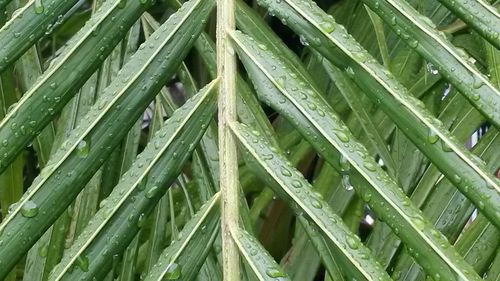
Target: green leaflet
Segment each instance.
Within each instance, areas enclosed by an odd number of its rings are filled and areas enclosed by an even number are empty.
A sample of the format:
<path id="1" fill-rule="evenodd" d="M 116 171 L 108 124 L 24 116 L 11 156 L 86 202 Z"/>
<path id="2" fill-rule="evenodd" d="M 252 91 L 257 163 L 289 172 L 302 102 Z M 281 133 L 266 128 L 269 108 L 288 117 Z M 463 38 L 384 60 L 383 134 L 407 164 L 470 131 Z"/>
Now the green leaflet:
<path id="1" fill-rule="evenodd" d="M 145 281 L 180 280 L 187 281 L 195 279 L 208 253 L 211 249 L 212 243 L 219 231 L 219 208 L 220 194 L 218 193 L 205 203 L 192 219 L 187 223 L 179 234 L 179 239 L 175 240 L 170 246 L 163 251 L 158 261 L 153 267 L 145 279 Z"/>
<path id="2" fill-rule="evenodd" d="M 323 264 L 327 271 L 329 276 L 334 278 L 339 281 L 342 280 L 348 280 L 342 275 L 342 270 L 336 259 L 335 251 L 330 248 L 332 248 L 328 243 L 328 242 L 317 230 L 315 226 L 311 224 L 301 215 L 298 219 L 301 225 L 304 229 L 307 234 L 307 236 L 311 242 L 321 259 Z M 307 251 L 302 251 L 299 254 L 306 252 Z"/>
<path id="3" fill-rule="evenodd" d="M 374 59 L 348 34 L 343 26 L 337 24 L 313 2 L 309 1 L 284 0 L 280 2 L 263 0 L 259 4 L 266 6 L 270 12 L 287 21 L 288 25 L 307 39 L 308 44 L 337 66 L 344 68 L 356 84 L 375 102 L 380 103 L 380 107 L 419 149 L 440 169 L 443 174 L 483 212 L 494 225 L 500 228 L 500 181 L 487 173 L 483 163 L 478 162 L 471 153 L 463 148 L 443 126 L 439 120 L 433 117 L 420 100 L 413 98 L 391 73 L 385 69 Z"/>
<path id="4" fill-rule="evenodd" d="M 0 28 L 0 46 L 3 46 L 0 50 L 0 72 L 2 72 L 10 65 L 14 62 L 42 37 L 46 32 L 58 19 L 60 15 L 64 15 L 79 0 L 50 0 L 52 1 L 45 0 L 41 12 L 35 1 L 31 1 L 21 8 L 15 11 L 11 19 Z M 0 9 L 2 4 L 0 1 Z"/>
<path id="5" fill-rule="evenodd" d="M 120 5 L 121 1 L 107 1 L 92 17 L 87 23 L 67 44 L 60 55 L 52 61 L 51 65 L 47 70 L 13 108 L 9 112 L 7 116 L 0 122 L 0 138 L 3 142 L 0 148 L 0 173 L 15 157 L 55 116 L 71 98 L 75 95 L 77 91 L 101 64 L 110 53 L 143 11 L 151 5 L 152 0 L 146 1 L 128 1 L 126 6 Z"/>
<path id="6" fill-rule="evenodd" d="M 449 244 L 444 236 L 423 218 L 419 209 L 414 206 L 394 182 L 370 157 L 365 148 L 358 143 L 340 119 L 317 93 L 295 74 L 276 54 L 269 52 L 264 44 L 258 43 L 251 38 L 240 33 L 234 33 L 233 37 L 239 54 L 252 80 L 261 99 L 272 106 L 294 124 L 324 158 L 342 173 L 360 174 L 362 178 L 354 177 L 354 186 L 360 195 L 372 208 L 412 250 L 413 255 L 423 267 L 431 274 L 447 280 L 452 280 L 457 276 L 464 279 L 480 280 L 470 267 Z M 343 155 L 340 159 L 331 151 L 338 151 Z"/>
<path id="7" fill-rule="evenodd" d="M 475 66 L 468 62 L 469 56 L 459 50 L 447 40 L 444 34 L 438 32 L 430 19 L 422 16 L 412 7 L 404 1 L 390 0 L 362 0 L 368 5 L 406 42 L 411 48 L 413 48 L 430 62 L 434 64 L 438 71 L 449 81 L 480 111 L 498 128 L 500 128 L 500 92 Z M 500 19 L 496 18 L 497 25 L 500 26 Z M 472 14 L 472 10 L 467 10 L 467 14 Z M 476 3 L 470 6 L 481 6 Z"/>
<path id="8" fill-rule="evenodd" d="M 396 173 L 396 166 L 388 150 L 386 142 L 379 133 L 374 123 L 372 122 L 371 117 L 365 109 L 361 99 L 360 98 L 360 91 L 345 74 L 326 60 L 323 60 L 322 63 L 326 71 L 334 82 L 356 116 L 364 130 L 368 138 L 373 145 L 374 146 L 393 177 Z"/>
<path id="9" fill-rule="evenodd" d="M 61 262 L 51 274 L 49 280 L 91 280 L 95 278 L 100 279 L 110 270 L 113 255 L 121 253 L 134 237 L 144 220 L 176 178 L 181 169 L 201 137 L 216 108 L 216 93 L 217 79 L 203 89 L 175 113 L 155 135 L 131 167 L 122 177 L 119 183 L 102 203 L 100 209 L 63 258 Z M 80 270 L 69 270 L 74 264 L 78 265 L 79 257 L 89 261 L 84 269 L 80 265 Z M 113 243 L 108 242 L 113 239 Z"/>
<path id="10" fill-rule="evenodd" d="M 0 226 L 0 240 L 4 243 L 0 250 L 0 280 L 24 253 L 67 207 L 124 136 L 163 85 L 175 71 L 179 65 L 203 27 L 204 21 L 214 4 L 212 0 L 189 1 L 175 14 L 149 39 L 131 59 L 82 121 L 79 127 L 75 129 L 34 182 L 10 215 Z M 33 218 L 24 216 L 22 210 L 35 204 L 39 214 Z"/>
<path id="11" fill-rule="evenodd" d="M 269 254 L 263 246 L 250 234 L 244 230 L 240 229 L 233 229 L 231 232 L 243 258 L 249 264 L 252 271 L 259 281 L 289 281 L 290 279 L 287 275 Z"/>
<path id="12" fill-rule="evenodd" d="M 273 190 L 288 202 L 297 214 L 310 218 L 333 244 L 336 255 L 346 270 L 349 270 L 351 275 L 359 280 L 390 280 L 386 273 L 373 258 L 367 248 L 362 244 L 357 236 L 350 232 L 343 223 L 341 218 L 334 214 L 326 202 L 317 194 L 313 192 L 310 185 L 295 168 L 291 167 L 289 162 L 283 156 L 276 147 L 272 146 L 256 131 L 251 131 L 248 127 L 238 123 L 231 126 L 242 148 L 246 151 L 247 164 L 270 185 Z"/>
<path id="13" fill-rule="evenodd" d="M 483 0 L 468 1 L 466 0 L 437 0 L 449 9 L 482 36 L 498 49 L 500 49 L 500 15 L 496 8 Z"/>

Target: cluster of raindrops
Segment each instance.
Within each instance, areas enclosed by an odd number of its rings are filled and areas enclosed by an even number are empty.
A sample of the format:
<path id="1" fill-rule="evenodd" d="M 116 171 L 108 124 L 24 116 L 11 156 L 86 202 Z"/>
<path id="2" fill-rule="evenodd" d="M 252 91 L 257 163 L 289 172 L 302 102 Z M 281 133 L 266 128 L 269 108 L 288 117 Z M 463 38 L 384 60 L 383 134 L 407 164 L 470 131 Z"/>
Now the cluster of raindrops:
<path id="1" fill-rule="evenodd" d="M 244 230 L 238 230 L 236 237 L 241 244 L 245 252 L 247 252 L 250 257 L 252 263 L 256 263 L 258 264 L 257 268 L 262 271 L 261 274 L 264 274 L 271 278 L 278 281 L 281 280 L 287 280 L 289 279 L 286 273 L 276 264 L 274 260 L 267 252 L 251 234 Z"/>
<path id="2" fill-rule="evenodd" d="M 401 208 L 405 209 L 405 213 L 416 214 L 410 218 L 410 220 L 414 227 L 419 231 L 423 231 L 426 227 L 425 221 L 418 210 L 413 207 L 409 201 L 390 178 L 378 168 L 376 163 L 368 157 L 367 158 L 366 153 L 362 153 L 365 159 L 363 166 L 369 174 L 373 172 L 375 173 L 374 177 L 382 184 L 388 187 L 386 195 L 391 195 L 390 198 L 391 204 L 396 203 Z M 402 219 L 397 216 L 385 216 L 384 218 L 390 225 L 394 232 L 398 233 L 401 229 L 401 224 L 407 223 L 406 219 Z M 371 203 L 371 204 L 377 212 L 389 214 L 391 210 L 388 203 L 380 202 Z M 395 84 L 395 90 L 399 91 L 399 84 L 395 82 L 394 77 L 388 72 L 384 72 L 384 76 L 388 78 L 390 81 L 394 80 L 394 82 L 388 84 Z M 281 167 L 279 170 L 283 176 L 291 176 L 293 175 L 289 167 Z M 286 77 L 278 77 L 277 82 L 280 87 L 284 88 L 287 80 Z M 372 197 L 372 192 L 363 192 L 362 196 L 365 201 L 370 202 L 370 198 Z M 320 201 L 313 200 L 310 205 L 315 208 L 321 208 Z M 433 143 L 437 142 L 438 138 L 431 133 L 429 136 L 429 142 Z M 414 101 L 412 104 L 419 104 L 416 99 L 406 98 L 406 95 L 400 95 L 409 100 Z M 268 49 L 263 45 L 258 45 L 261 50 L 265 51 Z M 263 159 L 274 159 L 268 156 L 270 154 L 264 154 Z M 339 139 L 343 139 L 349 141 L 349 137 L 339 137 Z M 423 104 L 420 102 L 419 108 L 424 108 Z M 359 47 L 354 51 L 358 52 L 361 50 Z M 350 239 L 351 245 L 355 244 Z M 274 66 L 279 65 L 275 63 Z M 260 142 L 257 140 L 253 142 Z M 417 256 L 418 252 L 414 254 Z"/>
<path id="3" fill-rule="evenodd" d="M 241 140 L 247 151 L 253 151 L 249 154 L 266 155 L 277 155 L 273 157 L 265 157 L 265 170 L 269 173 L 274 174 L 272 178 L 282 178 L 282 182 L 287 183 L 286 186 L 291 187 L 290 190 L 285 192 L 289 194 L 293 193 L 292 199 L 297 201 L 292 206 L 299 217 L 302 216 L 308 217 L 318 224 L 323 231 L 328 233 L 330 229 L 337 229 L 345 233 L 342 239 L 332 238 L 336 236 L 330 233 L 329 237 L 341 244 L 343 248 L 351 250 L 353 255 L 358 255 L 362 260 L 370 260 L 370 255 L 357 236 L 349 232 L 348 228 L 342 224 L 342 219 L 335 215 L 328 205 L 324 201 L 321 195 L 313 191 L 310 185 L 291 165 L 286 159 L 282 157 L 278 150 L 269 145 L 261 136 L 259 132 L 250 130 L 245 126 L 240 123 L 237 127 L 240 134 L 244 140 Z M 283 195 L 283 190 L 277 189 L 276 184 L 270 186 L 275 187 L 275 192 Z M 373 261 L 376 265 L 374 266 L 380 266 Z"/>

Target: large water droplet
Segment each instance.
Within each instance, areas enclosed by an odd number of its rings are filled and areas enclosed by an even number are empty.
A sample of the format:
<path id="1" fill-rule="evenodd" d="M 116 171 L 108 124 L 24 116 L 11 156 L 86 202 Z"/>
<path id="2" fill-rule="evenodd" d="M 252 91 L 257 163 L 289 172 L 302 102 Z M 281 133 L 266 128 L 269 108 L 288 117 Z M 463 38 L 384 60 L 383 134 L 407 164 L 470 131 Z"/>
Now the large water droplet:
<path id="1" fill-rule="evenodd" d="M 302 35 L 299 36 L 300 43 L 304 46 L 309 46 L 309 44 L 306 38 Z"/>
<path id="2" fill-rule="evenodd" d="M 144 213 L 141 213 L 139 216 L 137 223 L 137 226 L 140 228 L 144 226 L 145 220 L 146 217 Z"/>
<path id="3" fill-rule="evenodd" d="M 348 245 L 351 249 L 358 249 L 360 245 L 360 244 L 359 240 L 355 237 L 347 237 L 346 241 Z"/>
<path id="4" fill-rule="evenodd" d="M 311 203 L 314 208 L 320 209 L 324 206 L 322 204 L 319 200 L 315 199 L 312 199 Z"/>
<path id="5" fill-rule="evenodd" d="M 418 216 L 416 218 L 415 216 L 412 220 L 415 226 L 418 230 L 423 230 L 425 226 L 425 223 L 422 217 Z"/>
<path id="6" fill-rule="evenodd" d="M 344 188 L 348 191 L 352 191 L 353 189 L 353 187 L 350 181 L 350 179 L 349 175 L 346 174 L 342 176 L 342 184 Z"/>
<path id="7" fill-rule="evenodd" d="M 181 276 L 181 266 L 176 263 L 170 263 L 167 268 L 167 270 L 165 274 L 165 278 L 168 280 L 176 280 L 180 278 Z"/>
<path id="8" fill-rule="evenodd" d="M 42 257 L 46 257 L 48 253 L 48 247 L 47 243 L 44 243 L 44 244 L 40 246 L 38 252 L 41 258 Z"/>
<path id="9" fill-rule="evenodd" d="M 342 154 L 340 157 L 340 165 L 341 173 L 343 173 L 344 174 L 349 172 L 350 168 L 350 163 L 347 158 Z"/>
<path id="10" fill-rule="evenodd" d="M 40 14 L 44 12 L 44 6 L 42 0 L 35 0 L 34 6 L 36 15 L 37 14 Z"/>
<path id="11" fill-rule="evenodd" d="M 155 185 L 156 186 L 151 187 L 145 194 L 145 197 L 149 199 L 153 198 L 156 194 L 158 191 L 159 187 Z"/>
<path id="12" fill-rule="evenodd" d="M 439 72 L 437 68 L 431 63 L 429 62 L 426 67 L 428 72 L 433 75 L 435 75 L 439 74 Z"/>
<path id="13" fill-rule="evenodd" d="M 86 140 L 81 140 L 78 144 L 76 148 L 76 152 L 77 156 L 81 158 L 85 158 L 88 156 L 90 149 L 90 142 Z"/>
<path id="14" fill-rule="evenodd" d="M 76 262 L 79 268 L 84 272 L 88 272 L 89 268 L 89 261 L 88 257 L 84 256 L 85 255 L 81 255 L 77 258 Z"/>
<path id="15" fill-rule="evenodd" d="M 39 210 L 37 204 L 30 200 L 29 200 L 25 202 L 21 209 L 21 213 L 24 217 L 29 218 L 35 217 L 38 214 Z"/>
<path id="16" fill-rule="evenodd" d="M 340 141 L 345 143 L 349 141 L 349 136 L 343 132 L 339 131 L 337 131 L 336 130 L 335 135 L 338 137 Z"/>
<path id="17" fill-rule="evenodd" d="M 370 171 L 376 171 L 377 167 L 377 165 L 372 161 L 365 161 L 364 163 L 364 167 Z"/>
<path id="18" fill-rule="evenodd" d="M 427 137 L 427 141 L 432 144 L 436 143 L 439 139 L 439 137 L 433 129 L 429 129 L 428 135 Z"/>
<path id="19" fill-rule="evenodd" d="M 277 268 L 270 268 L 266 270 L 266 274 L 270 277 L 273 278 L 286 277 L 286 274 L 284 272 Z"/>
<path id="20" fill-rule="evenodd" d="M 320 23 L 320 27 L 324 32 L 329 33 L 333 32 L 335 28 L 335 24 L 328 20 Z"/>

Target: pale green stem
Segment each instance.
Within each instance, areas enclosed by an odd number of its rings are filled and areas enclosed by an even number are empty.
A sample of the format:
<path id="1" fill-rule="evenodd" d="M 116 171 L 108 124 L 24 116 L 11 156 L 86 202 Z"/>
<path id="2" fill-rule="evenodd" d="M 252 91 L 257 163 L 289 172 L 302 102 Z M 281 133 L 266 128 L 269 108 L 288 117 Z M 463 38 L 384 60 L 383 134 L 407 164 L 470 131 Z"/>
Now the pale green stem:
<path id="1" fill-rule="evenodd" d="M 231 281 L 240 279 L 239 258 L 239 252 L 231 234 L 231 229 L 237 229 L 239 217 L 238 192 L 238 166 L 235 140 L 230 130 L 229 123 L 236 121 L 236 93 L 235 89 L 236 67 L 236 60 L 234 51 L 229 37 L 229 33 L 235 30 L 235 13 L 234 0 L 217 0 L 217 62 L 218 74 L 221 82 L 219 90 L 219 100 L 218 104 L 219 114 L 219 148 L 220 170 L 220 187 L 222 198 L 222 221 L 221 226 L 222 230 L 223 258 L 223 270 L 224 280 Z"/>

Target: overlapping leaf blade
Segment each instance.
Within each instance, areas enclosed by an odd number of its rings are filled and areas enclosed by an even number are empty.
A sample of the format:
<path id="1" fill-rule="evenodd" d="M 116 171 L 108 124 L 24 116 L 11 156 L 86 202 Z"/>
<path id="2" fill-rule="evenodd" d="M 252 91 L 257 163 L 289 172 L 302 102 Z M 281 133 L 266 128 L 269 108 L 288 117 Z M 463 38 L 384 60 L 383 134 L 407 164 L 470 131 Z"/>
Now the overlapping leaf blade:
<path id="1" fill-rule="evenodd" d="M 438 0 L 441 4 L 445 6 L 487 40 L 498 49 L 500 50 L 500 15 L 496 8 L 483 0 L 468 1 L 466 0 Z"/>
<path id="2" fill-rule="evenodd" d="M 260 243 L 250 234 L 244 230 L 240 229 L 232 230 L 232 234 L 243 258 L 249 264 L 252 271 L 259 281 L 286 281 L 290 279 L 283 270 L 274 260 Z"/>
<path id="3" fill-rule="evenodd" d="M 24 253 L 67 207 L 127 132 L 163 85 L 175 71 L 179 65 L 203 27 L 203 19 L 207 17 L 214 3 L 210 0 L 189 1 L 175 14 L 146 42 L 123 69 L 101 98 L 73 132 L 34 182 L 10 215 L 0 226 L 0 240 L 4 243 L 0 250 L 0 278 L 2 278 Z M 36 206 L 37 213 L 35 217 L 27 217 L 22 213 L 30 206 Z M 137 65 L 142 66 L 138 70 Z"/>
<path id="4" fill-rule="evenodd" d="M 107 1 L 93 16 L 81 30 L 72 38 L 59 56 L 53 60 L 51 65 L 41 77 L 11 110 L 8 114 L 0 123 L 0 138 L 4 144 L 0 146 L 0 173 L 15 157 L 55 116 L 94 72 L 118 43 L 125 35 L 128 29 L 139 17 L 141 13 L 150 6 L 152 1 L 143 2 L 139 1 L 129 1 L 124 7 L 121 1 Z M 56 2 L 67 2 L 65 1 L 52 1 Z"/>
<path id="5" fill-rule="evenodd" d="M 235 33 L 233 37 L 239 54 L 252 80 L 261 99 L 272 106 L 279 112 L 287 117 L 310 142 L 322 156 L 341 172 L 346 172 L 352 165 L 351 174 L 363 176 L 353 178 L 358 192 L 380 217 L 384 219 L 412 251 L 419 262 L 431 274 L 445 278 L 453 278 L 457 275 L 472 280 L 480 279 L 468 265 L 449 244 L 445 238 L 427 222 L 418 209 L 414 207 L 402 191 L 386 173 L 368 155 L 366 149 L 357 142 L 343 123 L 333 112 L 319 94 L 317 93 L 287 67 L 286 62 L 280 60 L 277 54 L 267 51 L 267 47 L 240 33 Z M 342 154 L 342 159 L 331 152 L 338 151 Z"/>
<path id="6" fill-rule="evenodd" d="M 159 281 L 167 279 L 176 280 L 176 279 L 189 281 L 194 280 L 206 257 L 219 230 L 219 202 L 220 194 L 218 193 L 205 203 L 192 219 L 186 224 L 179 235 L 180 239 L 175 241 L 167 248 L 163 252 L 157 262 L 144 280 L 147 281 Z"/>
<path id="7" fill-rule="evenodd" d="M 108 198 L 101 204 L 101 208 L 65 255 L 62 261 L 51 274 L 49 280 L 89 280 L 103 278 L 111 267 L 113 255 L 120 254 L 134 237 L 144 220 L 176 178 L 197 143 L 202 136 L 207 125 L 215 111 L 216 106 L 215 91 L 218 81 L 214 81 L 201 90 L 199 94 L 174 113 L 174 114 L 156 134 L 128 171 L 123 176 Z M 78 270 L 69 271 L 73 265 L 78 264 L 79 257 L 90 262 Z"/>
<path id="8" fill-rule="evenodd" d="M 333 243 L 338 258 L 352 277 L 361 280 L 390 280 L 386 273 L 374 259 L 367 248 L 361 243 L 358 237 L 349 231 L 343 223 L 341 218 L 335 215 L 324 200 L 314 193 L 310 185 L 297 170 L 290 165 L 276 147 L 272 146 L 256 131 L 252 132 L 248 127 L 238 123 L 232 125 L 232 129 L 247 157 L 247 164 L 270 185 L 274 191 L 289 202 L 296 213 L 305 216 L 314 222 L 325 236 Z"/>
<path id="9" fill-rule="evenodd" d="M 41 9 L 36 1 L 29 1 L 26 5 L 15 12 L 12 18 L 0 28 L 0 46 L 3 46 L 0 50 L 0 72 L 2 72 L 15 61 L 44 35 L 47 31 L 56 21 L 60 20 L 67 11 L 79 1 L 77 0 L 53 0 L 51 1 L 44 1 L 43 5 Z M 0 1 L 0 8 L 2 4 Z"/>
<path id="10" fill-rule="evenodd" d="M 382 109 L 411 141 L 440 169 L 442 173 L 484 213 L 494 225 L 500 228 L 500 181 L 486 172 L 483 164 L 476 160 L 472 154 L 464 149 L 444 127 L 438 119 L 434 118 L 420 101 L 412 97 L 404 87 L 348 34 L 344 27 L 335 23 L 333 19 L 324 12 L 312 1 L 285 0 L 281 2 L 261 0 L 260 4 L 267 7 L 269 11 L 287 22 L 291 28 L 307 39 L 309 45 L 314 48 L 334 64 L 346 70 L 356 84 L 375 102 L 379 103 Z"/>
<path id="11" fill-rule="evenodd" d="M 412 7 L 404 1 L 392 0 L 374 1 L 376 0 L 364 0 L 364 2 L 372 8 L 410 47 L 414 49 L 434 65 L 439 72 L 449 81 L 480 111 L 498 128 L 500 128 L 500 113 L 498 109 L 500 106 L 500 91 L 473 65 L 469 62 L 470 58 L 467 54 L 460 53 L 455 46 L 448 42 L 444 34 L 438 33 L 430 19 L 423 17 Z M 470 6 L 481 6 L 478 2 Z M 498 17 L 495 21 L 500 25 L 500 20 Z M 488 14 L 482 14 L 484 17 Z M 477 1 L 469 1 L 473 3 Z"/>

